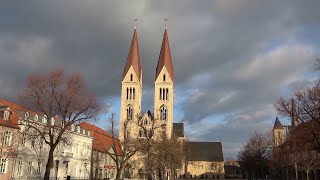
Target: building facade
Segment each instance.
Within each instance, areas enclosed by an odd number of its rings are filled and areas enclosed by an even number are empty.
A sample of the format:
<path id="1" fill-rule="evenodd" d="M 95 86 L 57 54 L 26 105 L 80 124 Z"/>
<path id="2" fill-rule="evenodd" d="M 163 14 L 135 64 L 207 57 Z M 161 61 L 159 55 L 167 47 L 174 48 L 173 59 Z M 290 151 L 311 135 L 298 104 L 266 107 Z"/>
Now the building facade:
<path id="1" fill-rule="evenodd" d="M 17 137 L 15 141 L 18 145 L 15 149 L 15 155 L 12 161 L 12 165 L 7 168 L 11 169 L 6 172 L 11 172 L 10 178 L 15 179 L 36 178 L 40 178 L 44 176 L 48 155 L 49 148 L 42 138 L 39 138 L 39 134 L 33 130 L 28 128 L 27 124 L 32 123 L 36 124 L 40 130 L 42 128 L 46 130 L 44 126 L 49 121 L 53 128 L 61 128 L 61 122 L 58 117 L 49 120 L 40 114 L 33 111 L 30 111 L 16 104 L 0 99 L 0 103 L 10 108 L 12 117 L 15 121 L 15 125 L 18 126 Z M 90 173 L 92 148 L 93 139 L 90 135 L 90 131 L 85 130 L 76 125 L 71 125 L 71 128 L 66 131 L 63 138 L 63 142 L 59 143 L 54 152 L 54 164 L 50 174 L 54 178 L 64 179 L 68 176 L 75 178 L 89 178 Z"/>
<path id="2" fill-rule="evenodd" d="M 14 164 L 14 159 L 16 158 L 18 145 L 19 145 L 17 140 L 19 135 L 19 127 L 17 124 L 17 119 L 15 119 L 9 106 L 0 103 L 0 179 L 3 180 L 7 180 L 11 179 L 12 175 L 12 171 Z"/>
<path id="3" fill-rule="evenodd" d="M 183 123 L 174 123 L 174 107 L 174 68 L 170 48 L 167 27 L 164 32 L 159 57 L 155 71 L 154 88 L 154 106 L 151 110 L 141 113 L 142 93 L 143 86 L 142 83 L 142 67 L 141 65 L 137 31 L 135 27 L 122 79 L 120 117 L 120 122 L 119 137 L 122 142 L 128 137 L 139 139 L 143 139 L 152 137 L 155 141 L 159 140 L 161 135 L 165 134 L 167 138 L 177 137 L 183 144 L 185 140 Z M 224 178 L 224 168 L 222 148 L 221 142 L 190 142 L 191 150 L 193 154 L 189 163 L 187 170 L 188 174 L 198 178 L 204 177 L 217 178 Z M 133 169 L 133 177 L 138 178 L 143 178 L 147 168 L 145 160 L 143 161 L 144 156 L 139 153 L 131 158 L 131 162 L 134 162 L 134 166 L 130 165 Z M 196 154 L 207 148 L 206 156 L 199 158 Z M 176 176 L 180 176 L 184 175 L 184 171 L 182 167 L 178 171 Z M 166 171 L 167 176 L 174 172 Z"/>
<path id="4" fill-rule="evenodd" d="M 115 179 L 117 171 L 116 164 L 115 159 L 114 161 L 115 155 L 115 154 L 120 155 L 122 152 L 120 141 L 117 139 L 113 139 L 111 135 L 109 133 L 102 129 L 94 125 L 85 122 L 81 122 L 83 123 L 80 123 L 80 127 L 89 131 L 93 139 L 94 139 L 92 149 L 92 158 L 91 169 L 92 179 L 103 179 L 107 178 L 111 179 Z M 115 146 L 116 148 L 113 147 Z"/>

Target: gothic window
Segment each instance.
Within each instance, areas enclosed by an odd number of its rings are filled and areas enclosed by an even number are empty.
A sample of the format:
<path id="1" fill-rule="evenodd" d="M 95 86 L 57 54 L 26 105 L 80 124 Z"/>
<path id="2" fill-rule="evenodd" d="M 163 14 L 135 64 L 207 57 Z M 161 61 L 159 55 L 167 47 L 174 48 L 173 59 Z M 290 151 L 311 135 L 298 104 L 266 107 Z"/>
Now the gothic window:
<path id="1" fill-rule="evenodd" d="M 133 88 L 133 99 L 135 99 L 135 88 Z"/>
<path id="2" fill-rule="evenodd" d="M 144 137 L 144 133 L 143 129 L 140 129 L 139 132 L 139 137 Z"/>
<path id="3" fill-rule="evenodd" d="M 166 81 L 166 77 L 164 73 L 163 77 L 163 81 Z"/>
<path id="4" fill-rule="evenodd" d="M 127 106 L 127 119 L 130 120 L 133 118 L 133 109 L 130 105 L 128 108 Z"/>
<path id="5" fill-rule="evenodd" d="M 129 98 L 130 99 L 132 99 L 132 89 L 131 87 L 129 91 L 130 91 L 129 95 L 130 93 Z"/>
<path id="6" fill-rule="evenodd" d="M 166 90 L 166 100 L 168 100 L 169 92 L 167 87 Z"/>
<path id="7" fill-rule="evenodd" d="M 160 88 L 159 99 L 162 100 L 162 88 Z"/>
<path id="8" fill-rule="evenodd" d="M 145 123 L 143 124 L 148 125 L 148 121 L 149 120 L 145 119 Z"/>
<path id="9" fill-rule="evenodd" d="M 153 136 L 153 132 L 154 131 L 150 130 L 148 131 L 147 132 L 147 137 L 151 138 Z"/>
<path id="10" fill-rule="evenodd" d="M 133 75 L 131 73 L 130 77 L 130 81 L 133 81 Z"/>
<path id="11" fill-rule="evenodd" d="M 160 109 L 160 120 L 167 120 L 167 110 L 165 106 L 163 105 Z"/>
<path id="12" fill-rule="evenodd" d="M 163 88 L 162 91 L 162 100 L 165 100 L 165 88 Z"/>
<path id="13" fill-rule="evenodd" d="M 127 88 L 126 98 L 128 101 L 129 95 L 129 89 Z"/>

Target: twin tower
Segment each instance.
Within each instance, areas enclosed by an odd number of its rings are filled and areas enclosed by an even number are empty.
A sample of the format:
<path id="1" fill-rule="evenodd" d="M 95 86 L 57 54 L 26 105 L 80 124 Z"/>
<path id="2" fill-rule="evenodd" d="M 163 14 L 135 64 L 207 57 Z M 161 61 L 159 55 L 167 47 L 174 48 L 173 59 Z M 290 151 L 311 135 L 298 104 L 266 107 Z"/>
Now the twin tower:
<path id="1" fill-rule="evenodd" d="M 141 113 L 142 91 L 143 88 L 142 83 L 142 68 L 140 59 L 137 30 L 135 29 L 133 35 L 129 52 L 123 75 L 122 83 L 121 98 L 120 121 L 120 129 L 119 136 L 120 140 L 124 140 L 124 136 L 129 136 L 133 138 L 141 138 L 155 134 L 151 130 L 146 132 L 138 124 L 138 122 L 142 122 L 144 126 L 148 129 L 152 122 L 159 122 L 164 129 L 168 137 L 171 137 L 173 124 L 173 109 L 174 87 L 174 69 L 171 57 L 167 28 L 165 30 L 155 74 L 154 101 L 154 111 L 152 114 L 149 110 L 143 114 Z"/>

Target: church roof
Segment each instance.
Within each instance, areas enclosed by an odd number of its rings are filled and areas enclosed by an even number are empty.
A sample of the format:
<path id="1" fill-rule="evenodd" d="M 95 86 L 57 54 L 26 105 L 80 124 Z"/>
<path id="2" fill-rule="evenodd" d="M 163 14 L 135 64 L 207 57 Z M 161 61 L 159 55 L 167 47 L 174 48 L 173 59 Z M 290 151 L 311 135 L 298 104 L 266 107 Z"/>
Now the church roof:
<path id="1" fill-rule="evenodd" d="M 187 145 L 190 149 L 190 161 L 207 161 L 220 162 L 224 161 L 223 153 L 222 148 L 222 143 L 220 142 L 187 142 Z"/>
<path id="2" fill-rule="evenodd" d="M 177 137 L 184 137 L 184 123 L 173 123 L 173 134 Z"/>
<path id="3" fill-rule="evenodd" d="M 90 131 L 90 135 L 94 138 L 93 145 L 93 150 L 100 151 L 98 152 L 106 153 L 112 146 L 113 148 L 113 142 L 112 135 L 107 132 L 104 130 L 94 125 L 90 124 L 86 122 L 82 122 L 79 124 L 82 129 L 84 129 Z M 116 150 L 118 155 L 122 154 L 122 150 L 121 146 L 120 141 L 119 139 L 115 139 Z"/>
<path id="4" fill-rule="evenodd" d="M 142 72 L 142 68 L 141 66 L 139 50 L 138 41 L 137 32 L 135 28 L 133 35 L 130 48 L 127 59 L 127 62 L 124 70 L 123 77 L 124 78 L 129 70 L 131 66 L 133 67 L 139 79 L 140 80 Z"/>
<path id="5" fill-rule="evenodd" d="M 156 74 L 155 78 L 156 80 L 160 73 L 164 66 L 167 70 L 173 82 L 174 80 L 174 69 L 171 57 L 169 42 L 167 30 L 166 28 L 164 34 L 161 48 L 158 62 L 156 70 Z"/>
<path id="6" fill-rule="evenodd" d="M 283 127 L 278 117 L 276 117 L 276 118 L 273 129 L 282 128 L 283 128 Z"/>

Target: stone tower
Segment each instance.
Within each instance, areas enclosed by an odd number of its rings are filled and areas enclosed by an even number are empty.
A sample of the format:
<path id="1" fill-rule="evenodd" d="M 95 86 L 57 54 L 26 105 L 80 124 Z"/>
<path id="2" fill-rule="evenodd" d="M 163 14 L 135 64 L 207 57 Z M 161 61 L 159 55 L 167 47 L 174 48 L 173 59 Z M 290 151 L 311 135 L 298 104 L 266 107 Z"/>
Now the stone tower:
<path id="1" fill-rule="evenodd" d="M 277 147 L 283 143 L 284 143 L 286 137 L 286 133 L 285 129 L 286 130 L 284 126 L 283 127 L 279 119 L 278 118 L 277 116 L 276 118 L 273 129 L 273 139 L 274 147 Z"/>
<path id="2" fill-rule="evenodd" d="M 131 137 L 137 137 L 138 133 L 137 121 L 140 116 L 141 112 L 142 90 L 142 69 L 140 59 L 138 42 L 137 31 L 135 27 L 132 39 L 130 49 L 128 55 L 126 64 L 123 75 L 122 84 L 121 97 L 120 120 L 120 126 L 119 137 L 121 141 L 123 141 L 124 127 L 124 122 L 128 121 L 127 135 Z"/>
<path id="3" fill-rule="evenodd" d="M 156 69 L 154 94 L 154 118 L 159 120 L 165 129 L 167 137 L 171 137 L 172 132 L 173 120 L 173 109 L 174 87 L 174 68 L 171 57 L 169 42 L 168 37 L 167 29 L 166 27 L 164 34 L 160 52 L 158 63 Z"/>

